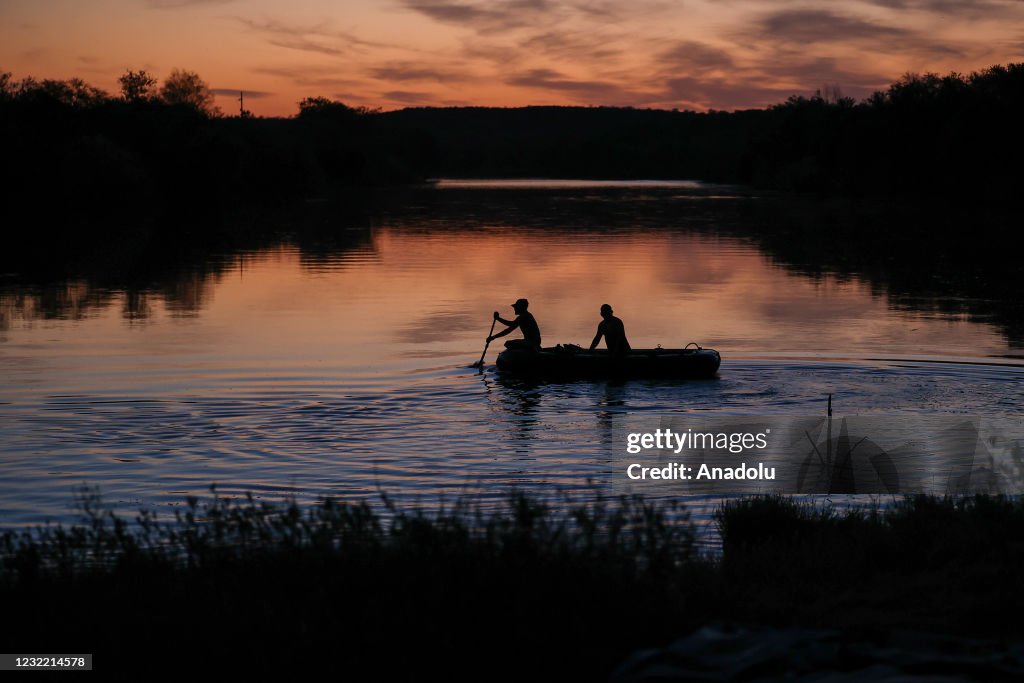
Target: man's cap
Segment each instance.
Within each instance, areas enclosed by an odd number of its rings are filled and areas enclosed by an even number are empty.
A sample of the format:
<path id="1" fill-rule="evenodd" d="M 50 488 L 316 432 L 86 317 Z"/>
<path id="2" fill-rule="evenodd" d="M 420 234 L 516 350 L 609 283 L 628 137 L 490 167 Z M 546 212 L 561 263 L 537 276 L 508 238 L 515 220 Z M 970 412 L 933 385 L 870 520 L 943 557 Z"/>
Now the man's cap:
<path id="1" fill-rule="evenodd" d="M 529 303 L 527 299 L 521 298 L 512 304 L 512 307 L 516 308 L 520 307 L 528 307 Z"/>

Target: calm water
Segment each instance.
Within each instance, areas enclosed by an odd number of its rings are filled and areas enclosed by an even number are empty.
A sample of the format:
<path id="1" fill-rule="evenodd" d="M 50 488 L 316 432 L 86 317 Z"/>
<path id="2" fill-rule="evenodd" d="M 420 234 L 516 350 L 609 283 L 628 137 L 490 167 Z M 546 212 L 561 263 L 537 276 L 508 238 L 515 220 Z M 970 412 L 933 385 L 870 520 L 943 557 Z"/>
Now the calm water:
<path id="1" fill-rule="evenodd" d="M 950 289 L 918 288 L 869 266 L 824 267 L 815 253 L 757 239 L 757 199 L 726 188 L 689 183 L 447 182 L 409 195 L 354 222 L 322 218 L 313 238 L 291 227 L 269 246 L 205 254 L 153 275 L 151 283 L 129 287 L 85 278 L 42 284 L 12 274 L 0 288 L 0 464 L 0 526 L 67 518 L 76 485 L 98 485 L 106 501 L 131 509 L 175 504 L 215 483 L 223 494 L 371 497 L 380 489 L 395 498 L 428 502 L 469 492 L 489 499 L 511 486 L 586 496 L 606 486 L 611 461 L 609 424 L 615 415 L 704 410 L 735 414 L 820 414 L 832 392 L 839 414 L 911 412 L 1014 415 L 1024 406 L 1020 352 L 1001 302 Z M 634 347 L 680 346 L 692 341 L 721 350 L 724 360 L 718 380 L 686 382 L 525 384 L 494 372 L 495 343 L 482 376 L 468 366 L 479 358 L 494 309 L 511 318 L 510 302 L 528 296 L 546 343 L 590 344 L 604 301 L 616 307 Z"/>

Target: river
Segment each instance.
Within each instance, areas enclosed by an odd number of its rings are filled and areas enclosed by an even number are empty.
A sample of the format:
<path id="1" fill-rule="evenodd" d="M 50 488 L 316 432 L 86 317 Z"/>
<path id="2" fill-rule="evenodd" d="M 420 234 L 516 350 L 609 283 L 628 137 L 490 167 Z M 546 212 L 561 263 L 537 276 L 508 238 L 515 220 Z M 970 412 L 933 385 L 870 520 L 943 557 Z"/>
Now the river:
<path id="1" fill-rule="evenodd" d="M 606 489 L 612 458 L 607 426 L 614 416 L 706 411 L 728 414 L 823 414 L 829 393 L 839 414 L 930 414 L 1015 415 L 1024 407 L 1024 360 L 1003 301 L 948 287 L 918 287 L 896 270 L 928 271 L 927 263 L 875 264 L 867 257 L 826 259 L 791 236 L 766 239 L 758 203 L 771 200 L 747 191 L 692 182 L 442 181 L 352 223 L 321 211 L 314 239 L 286 225 L 272 243 L 209 253 L 153 275 L 151 283 L 129 286 L 83 278 L 41 283 L 13 273 L 0 282 L 0 459 L 0 527 L 70 519 L 76 486 L 97 486 L 105 501 L 127 512 L 144 507 L 168 510 L 190 495 L 254 493 L 260 499 L 376 498 L 382 492 L 399 501 L 430 504 L 468 494 L 488 502 L 511 488 L 585 498 Z M 632 347 L 680 347 L 691 341 L 720 350 L 724 359 L 718 378 L 704 381 L 529 383 L 502 376 L 492 366 L 501 341 L 491 344 L 484 373 L 475 370 L 495 309 L 507 318 L 519 297 L 528 297 L 546 344 L 591 342 L 605 302 L 623 319 Z"/>

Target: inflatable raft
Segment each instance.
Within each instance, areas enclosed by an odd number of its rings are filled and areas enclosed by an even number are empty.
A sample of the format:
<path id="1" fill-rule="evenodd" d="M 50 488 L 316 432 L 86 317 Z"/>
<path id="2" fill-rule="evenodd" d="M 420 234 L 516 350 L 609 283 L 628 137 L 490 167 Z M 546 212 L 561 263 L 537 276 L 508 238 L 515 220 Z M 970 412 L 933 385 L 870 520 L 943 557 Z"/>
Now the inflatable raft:
<path id="1" fill-rule="evenodd" d="M 626 354 L 614 356 L 604 349 L 590 351 L 574 345 L 561 345 L 554 347 L 544 348 L 539 351 L 517 348 L 507 348 L 497 356 L 497 366 L 499 371 L 528 376 L 562 379 L 587 378 L 660 378 L 673 379 L 706 378 L 714 376 L 720 367 L 721 359 L 718 351 L 693 345 L 682 349 L 634 349 Z"/>

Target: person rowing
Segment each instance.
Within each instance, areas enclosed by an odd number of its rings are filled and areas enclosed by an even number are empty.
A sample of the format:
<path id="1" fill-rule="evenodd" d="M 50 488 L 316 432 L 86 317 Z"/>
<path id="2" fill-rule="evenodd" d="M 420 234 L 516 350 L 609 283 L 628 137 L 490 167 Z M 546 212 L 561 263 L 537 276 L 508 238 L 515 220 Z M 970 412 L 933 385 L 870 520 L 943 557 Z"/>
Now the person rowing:
<path id="1" fill-rule="evenodd" d="M 614 355 L 624 355 L 629 352 L 631 348 L 626 337 L 622 320 L 613 315 L 613 308 L 608 304 L 603 304 L 600 309 L 600 314 L 603 319 L 598 325 L 597 332 L 589 348 L 592 352 L 597 346 L 603 336 L 609 352 Z"/>
<path id="2" fill-rule="evenodd" d="M 488 345 L 492 340 L 507 335 L 516 329 L 522 330 L 523 339 L 510 340 L 505 343 L 505 347 L 511 349 L 525 349 L 540 351 L 541 347 L 541 335 L 539 327 L 534 317 L 528 310 L 529 303 L 527 299 L 521 298 L 511 305 L 516 314 L 516 318 L 512 321 L 501 318 L 496 310 L 493 315 L 494 320 L 506 325 L 506 329 L 487 338 Z"/>

